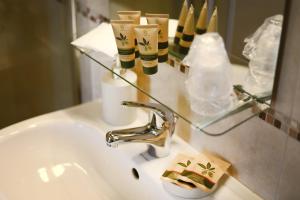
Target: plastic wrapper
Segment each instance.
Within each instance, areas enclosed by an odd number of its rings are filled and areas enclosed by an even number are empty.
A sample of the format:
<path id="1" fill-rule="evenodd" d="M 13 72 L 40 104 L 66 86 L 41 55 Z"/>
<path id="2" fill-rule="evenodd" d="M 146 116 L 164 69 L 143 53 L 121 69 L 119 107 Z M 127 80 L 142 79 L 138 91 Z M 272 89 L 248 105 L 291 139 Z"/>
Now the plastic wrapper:
<path id="1" fill-rule="evenodd" d="M 213 116 L 228 110 L 232 105 L 235 99 L 231 79 L 231 64 L 229 60 L 225 49 L 223 40 L 218 33 L 208 33 L 201 35 L 197 35 L 194 40 L 188 55 L 184 58 L 183 63 L 191 67 L 186 82 L 186 87 L 189 97 L 191 108 L 197 114 L 204 116 Z"/>
<path id="2" fill-rule="evenodd" d="M 243 55 L 250 60 L 249 65 L 249 72 L 245 80 L 245 89 L 252 93 L 257 94 L 268 92 L 272 90 L 274 77 L 277 61 L 279 47 L 281 35 L 282 27 L 283 15 L 276 15 L 266 19 L 262 25 L 256 30 L 256 32 L 249 37 L 245 39 L 246 44 L 243 51 Z"/>

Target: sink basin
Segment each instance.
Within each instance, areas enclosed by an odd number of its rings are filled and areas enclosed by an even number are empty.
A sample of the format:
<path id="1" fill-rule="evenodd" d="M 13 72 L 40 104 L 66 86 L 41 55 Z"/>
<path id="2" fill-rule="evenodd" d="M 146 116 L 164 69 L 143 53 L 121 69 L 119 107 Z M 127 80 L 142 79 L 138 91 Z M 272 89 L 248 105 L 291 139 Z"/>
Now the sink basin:
<path id="1" fill-rule="evenodd" d="M 115 149 L 107 147 L 105 141 L 105 134 L 108 130 L 126 128 L 125 126 L 121 127 L 112 127 L 101 120 L 100 100 L 68 109 L 59 111 L 30 119 L 0 130 L 0 200 L 81 200 L 85 199 L 92 200 L 133 200 L 137 199 L 150 200 L 162 199 L 166 200 L 179 199 L 166 192 L 163 188 L 160 177 L 167 165 L 178 152 L 197 153 L 194 149 L 177 136 L 173 138 L 171 155 L 165 158 L 155 159 L 149 159 L 141 154 L 147 148 L 145 144 L 125 144 Z M 204 199 L 260 199 L 232 177 L 228 177 L 215 194 Z M 144 124 L 148 119 L 148 115 L 143 111 L 139 109 L 137 121 L 127 127 L 131 127 Z"/>
<path id="2" fill-rule="evenodd" d="M 119 195 L 110 191 L 111 189 L 101 176 L 98 169 L 100 163 L 94 163 L 96 159 L 93 151 L 101 149 L 102 143 L 96 144 L 101 139 L 97 129 L 87 126 L 83 124 L 69 121 L 48 120 L 44 122 L 31 124 L 22 130 L 18 130 L 5 134 L 0 137 L 0 155 L 1 159 L 0 176 L 0 199 L 83 199 L 119 199 Z"/>

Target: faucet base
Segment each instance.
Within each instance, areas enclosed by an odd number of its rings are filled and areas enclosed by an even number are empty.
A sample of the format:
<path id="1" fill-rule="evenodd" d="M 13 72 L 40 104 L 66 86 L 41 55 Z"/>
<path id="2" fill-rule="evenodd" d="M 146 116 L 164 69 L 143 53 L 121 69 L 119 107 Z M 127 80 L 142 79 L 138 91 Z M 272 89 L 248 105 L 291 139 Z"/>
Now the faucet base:
<path id="1" fill-rule="evenodd" d="M 147 153 L 151 156 L 155 158 L 159 158 L 168 156 L 169 154 L 169 149 L 167 149 L 164 147 L 165 148 L 161 147 L 153 147 L 152 145 L 148 145 Z"/>
<path id="2" fill-rule="evenodd" d="M 171 136 L 173 135 L 177 118 L 174 113 L 165 107 L 159 104 L 150 103 L 146 104 L 139 103 L 135 102 L 123 102 L 122 104 L 127 106 L 136 107 L 143 107 L 148 108 L 153 110 L 152 117 L 151 121 L 147 124 L 143 126 L 139 127 L 119 130 L 109 131 L 106 135 L 106 139 L 107 145 L 112 147 L 119 143 L 132 142 L 146 143 L 149 144 L 147 152 L 150 155 L 155 158 L 164 157 L 168 156 L 170 150 Z"/>

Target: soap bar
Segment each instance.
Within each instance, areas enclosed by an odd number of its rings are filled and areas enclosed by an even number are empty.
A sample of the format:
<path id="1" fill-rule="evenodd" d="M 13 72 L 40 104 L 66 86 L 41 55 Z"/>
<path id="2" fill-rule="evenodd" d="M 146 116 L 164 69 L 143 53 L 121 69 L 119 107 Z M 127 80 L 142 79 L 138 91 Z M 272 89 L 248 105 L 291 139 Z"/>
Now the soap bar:
<path id="1" fill-rule="evenodd" d="M 194 158 L 194 157 L 189 156 L 182 154 L 178 154 L 169 166 L 163 174 L 161 178 L 167 181 L 175 184 L 181 187 L 188 189 L 194 188 L 194 186 L 187 183 L 181 182 L 179 181 L 179 177 L 180 177 L 182 172 L 184 171 L 187 166 L 189 166 Z"/>
<path id="2" fill-rule="evenodd" d="M 196 156 L 189 156 L 182 154 L 177 155 L 173 161 L 163 174 L 162 179 L 175 184 L 183 188 L 188 189 L 198 188 L 207 193 L 211 193 L 215 189 L 217 184 L 220 179 L 228 169 L 231 164 L 215 156 L 201 153 Z"/>
<path id="3" fill-rule="evenodd" d="M 229 168 L 230 164 L 220 159 L 211 156 L 207 156 L 203 154 L 199 154 L 196 158 L 194 158 L 191 164 L 185 168 L 178 178 L 180 180 L 194 184 L 197 187 L 205 191 L 208 191 L 212 190 L 217 183 L 227 170 Z"/>

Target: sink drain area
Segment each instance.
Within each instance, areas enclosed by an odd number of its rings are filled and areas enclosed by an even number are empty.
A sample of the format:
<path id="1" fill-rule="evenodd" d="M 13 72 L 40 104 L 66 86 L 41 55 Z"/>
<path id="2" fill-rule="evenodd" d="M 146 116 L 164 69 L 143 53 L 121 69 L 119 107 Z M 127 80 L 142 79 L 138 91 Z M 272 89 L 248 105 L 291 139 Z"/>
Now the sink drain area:
<path id="1" fill-rule="evenodd" d="M 137 180 L 139 179 L 139 174 L 136 168 L 132 168 L 132 170 L 131 170 L 134 178 Z"/>

